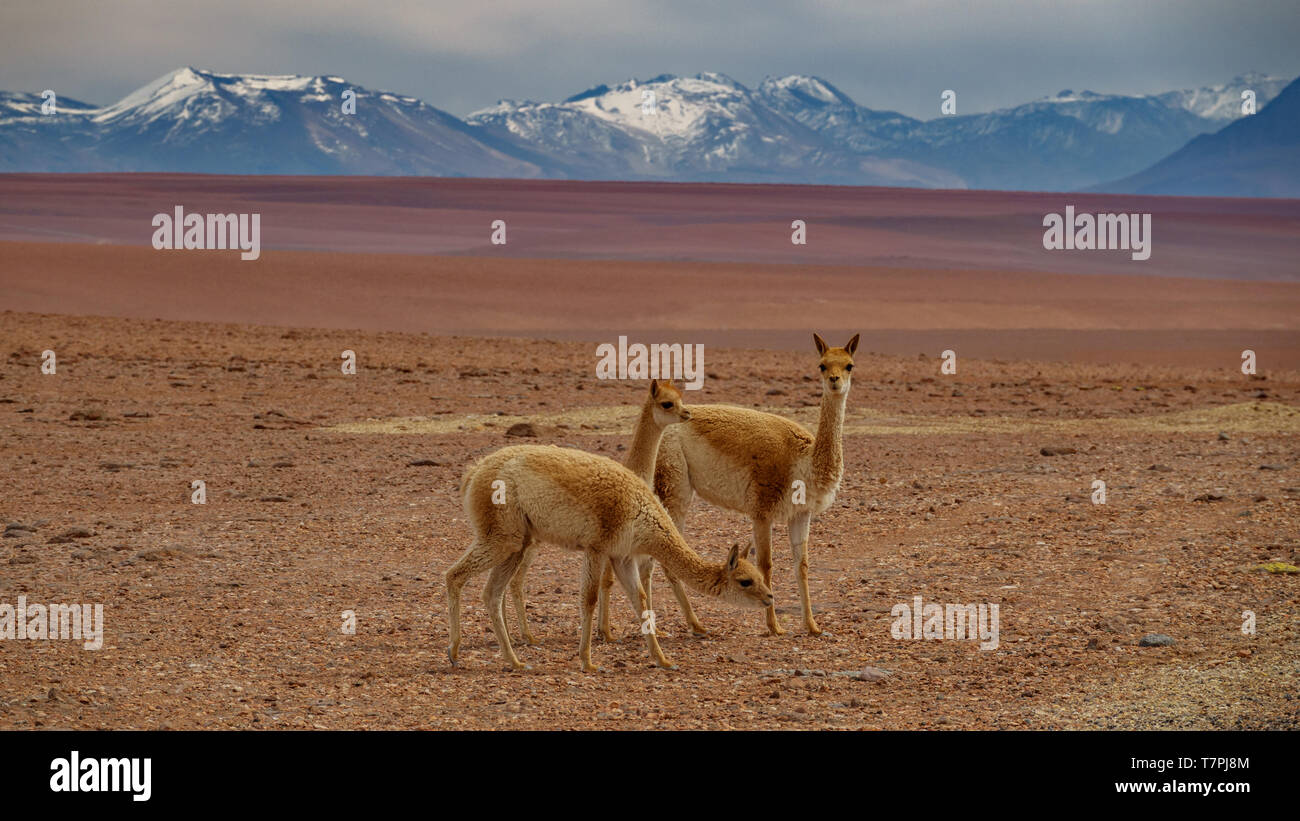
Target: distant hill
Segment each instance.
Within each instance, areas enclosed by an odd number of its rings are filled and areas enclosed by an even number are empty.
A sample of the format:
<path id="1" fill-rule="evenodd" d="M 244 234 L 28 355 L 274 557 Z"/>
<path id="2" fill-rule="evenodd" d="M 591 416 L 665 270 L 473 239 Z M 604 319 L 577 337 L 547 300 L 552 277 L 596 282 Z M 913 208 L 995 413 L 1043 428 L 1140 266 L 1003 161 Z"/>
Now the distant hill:
<path id="1" fill-rule="evenodd" d="M 1239 197 L 1277 197 L 1300 198 L 1300 79 L 1286 87 L 1268 104 L 1254 114 L 1238 120 L 1216 133 L 1199 136 L 1177 151 L 1144 171 L 1114 182 L 1097 186 L 1094 190 L 1121 193 Z"/>

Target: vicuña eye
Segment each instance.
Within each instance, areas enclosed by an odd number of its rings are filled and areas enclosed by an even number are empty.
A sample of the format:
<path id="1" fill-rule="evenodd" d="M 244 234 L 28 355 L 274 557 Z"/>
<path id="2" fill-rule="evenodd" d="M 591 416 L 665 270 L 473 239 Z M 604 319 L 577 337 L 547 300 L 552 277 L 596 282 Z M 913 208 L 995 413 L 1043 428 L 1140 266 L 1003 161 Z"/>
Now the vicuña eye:
<path id="1" fill-rule="evenodd" d="M 748 579 L 741 579 L 738 584 L 742 587 L 749 587 L 753 584 L 752 580 Z"/>
<path id="2" fill-rule="evenodd" d="M 853 367 L 851 364 L 845 366 L 846 373 L 847 372 L 851 372 Z"/>
<path id="3" fill-rule="evenodd" d="M 819 366 L 819 367 L 822 372 L 824 372 L 827 370 L 826 366 L 823 364 Z"/>
<path id="4" fill-rule="evenodd" d="M 670 402 L 665 402 L 660 405 L 665 409 L 671 409 L 674 405 Z"/>

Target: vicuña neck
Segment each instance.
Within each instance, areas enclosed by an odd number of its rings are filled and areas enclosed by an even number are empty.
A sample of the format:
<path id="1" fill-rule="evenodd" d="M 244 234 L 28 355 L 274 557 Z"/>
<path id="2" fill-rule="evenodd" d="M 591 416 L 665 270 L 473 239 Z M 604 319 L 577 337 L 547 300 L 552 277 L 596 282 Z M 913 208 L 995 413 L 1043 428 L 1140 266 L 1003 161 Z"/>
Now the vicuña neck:
<path id="1" fill-rule="evenodd" d="M 843 463 L 842 448 L 842 426 L 847 394 L 847 390 L 836 393 L 824 389 L 822 397 L 819 422 L 812 455 L 812 470 L 818 480 L 833 483 L 838 482 L 842 474 Z"/>
<path id="2" fill-rule="evenodd" d="M 722 579 L 721 569 L 708 563 L 687 544 L 674 528 L 669 532 L 657 529 L 652 538 L 647 539 L 641 546 L 641 550 L 656 560 L 668 573 L 684 582 L 697 591 L 712 595 L 720 595 Z"/>
<path id="3" fill-rule="evenodd" d="M 625 467 L 635 473 L 649 486 L 653 487 L 653 473 L 655 468 L 659 446 L 663 435 L 664 429 L 655 423 L 652 406 L 649 402 L 644 405 L 635 429 L 631 448 L 625 460 Z"/>

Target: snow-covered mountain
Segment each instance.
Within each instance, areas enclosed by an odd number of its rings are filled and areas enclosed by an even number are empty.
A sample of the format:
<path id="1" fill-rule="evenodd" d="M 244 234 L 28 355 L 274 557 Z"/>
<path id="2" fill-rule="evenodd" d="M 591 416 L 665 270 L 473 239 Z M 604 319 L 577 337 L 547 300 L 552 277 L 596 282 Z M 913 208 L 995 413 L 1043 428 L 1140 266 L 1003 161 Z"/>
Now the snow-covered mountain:
<path id="1" fill-rule="evenodd" d="M 13 102 L 4 111 L 15 113 L 11 120 L 0 121 L 0 147 L 9 132 L 33 134 L 36 143 L 20 156 L 0 154 L 0 161 L 7 170 L 44 171 L 178 171 L 206 173 L 346 174 L 533 177 L 542 174 L 536 166 L 478 142 L 464 122 L 415 98 L 363 89 L 336 77 L 232 75 L 182 68 L 155 80 L 108 107 L 65 108 L 61 99 L 57 114 L 46 116 Z M 343 113 L 344 91 L 356 93 L 355 115 Z M 51 144 L 62 144 L 62 152 L 46 151 Z M 81 159 L 69 164 L 69 153 Z"/>
<path id="2" fill-rule="evenodd" d="M 1199 117 L 1224 123 L 1241 118 L 1242 91 L 1251 90 L 1256 94 L 1257 110 L 1276 97 L 1289 82 L 1286 78 L 1270 76 L 1259 72 L 1249 72 L 1226 83 L 1196 89 L 1168 92 L 1154 97 L 1168 106 L 1181 108 Z"/>
<path id="3" fill-rule="evenodd" d="M 1225 125 L 1223 99 L 1248 87 L 1255 89 L 1259 106 L 1274 97 L 1286 81 L 1253 73 L 1221 86 L 1152 96 L 1131 96 L 1067 90 L 1040 100 L 984 114 L 940 117 L 923 122 L 891 111 L 877 111 L 860 105 L 824 79 L 798 75 L 763 81 L 759 93 L 768 105 L 823 135 L 836 144 L 875 156 L 910 159 L 921 166 L 951 172 L 967 187 L 1036 190 L 1070 190 L 1131 174 L 1170 154 L 1199 134 L 1216 131 Z"/>
<path id="4" fill-rule="evenodd" d="M 467 120 L 501 142 L 512 141 L 520 148 L 541 151 L 560 164 L 566 177 L 636 179 L 678 179 L 743 182 L 788 182 L 961 187 L 960 178 L 901 158 L 868 157 L 805 124 L 789 113 L 767 104 L 764 97 L 724 74 L 704 73 L 689 77 L 663 75 L 646 81 L 630 80 L 614 86 L 601 85 L 557 103 L 500 101 L 497 105 L 471 114 Z"/>
<path id="5" fill-rule="evenodd" d="M 1129 176 L 1168 156 L 1199 135 L 1216 132 L 1240 118 L 1241 90 L 1252 89 L 1260 110 L 1286 85 L 1282 79 L 1249 73 L 1221 85 L 1155 95 L 1121 95 L 1069 90 L 1017 106 L 981 114 L 920 119 L 863 106 L 826 80 L 804 74 L 765 79 L 754 89 L 718 72 L 604 84 L 557 102 L 503 100 L 462 120 L 415 98 L 357 87 L 338 77 L 236 75 L 185 68 L 172 72 L 104 108 L 60 97 L 57 115 L 41 115 L 39 95 L 0 92 L 0 171 L 168 171 L 218 173 L 349 174 L 802 183 L 1042 190 L 1074 190 Z M 355 113 L 343 113 L 344 92 L 356 92 Z"/>
<path id="6" fill-rule="evenodd" d="M 769 107 L 825 136 L 836 144 L 864 153 L 889 150 L 903 144 L 923 122 L 892 111 L 879 111 L 860 106 L 845 93 L 821 78 L 803 75 L 791 75 L 780 78 L 766 78 L 758 88 L 759 98 Z"/>

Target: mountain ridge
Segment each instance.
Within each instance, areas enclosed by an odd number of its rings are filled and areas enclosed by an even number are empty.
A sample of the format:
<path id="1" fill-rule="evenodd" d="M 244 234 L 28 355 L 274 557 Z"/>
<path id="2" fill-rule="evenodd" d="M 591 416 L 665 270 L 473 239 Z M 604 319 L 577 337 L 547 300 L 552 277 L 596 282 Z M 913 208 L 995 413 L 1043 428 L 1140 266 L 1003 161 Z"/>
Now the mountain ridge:
<path id="1" fill-rule="evenodd" d="M 1228 104 L 1248 84 L 1263 107 L 1286 83 L 1252 71 L 1221 84 L 1154 95 L 1125 95 L 1069 90 L 997 111 L 922 120 L 861 105 L 828 80 L 812 75 L 768 76 L 752 88 L 719 71 L 599 84 L 557 102 L 502 99 L 461 119 L 411 96 L 367 89 L 334 75 L 227 74 L 186 66 L 159 77 L 107 106 L 59 97 L 57 116 L 41 116 L 39 95 L 0 91 L 0 171 L 185 171 L 203 173 L 349 174 L 802 183 L 1070 191 L 1128 177 L 1163 159 L 1198 137 L 1238 121 Z M 355 114 L 342 113 L 342 94 L 349 89 L 356 94 Z"/>

